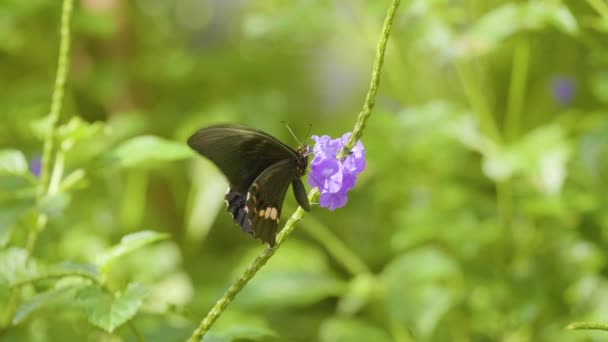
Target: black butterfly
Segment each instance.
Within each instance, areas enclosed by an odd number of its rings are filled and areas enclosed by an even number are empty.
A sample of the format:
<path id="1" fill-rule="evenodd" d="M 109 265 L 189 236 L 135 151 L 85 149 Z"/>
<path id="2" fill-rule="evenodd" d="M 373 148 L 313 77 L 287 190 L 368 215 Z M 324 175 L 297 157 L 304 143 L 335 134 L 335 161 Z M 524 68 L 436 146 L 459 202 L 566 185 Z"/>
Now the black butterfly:
<path id="1" fill-rule="evenodd" d="M 293 185 L 294 196 L 299 204 L 304 210 L 309 211 L 310 207 L 305 188 L 300 179 L 306 172 L 310 150 L 309 146 L 302 146 L 295 150 L 264 132 L 232 124 L 223 124 L 200 129 L 188 139 L 188 145 L 200 154 L 213 162 L 224 174 L 228 179 L 230 186 L 225 196 L 227 205 L 234 222 L 241 226 L 242 230 L 267 243 L 272 247 L 275 243 L 275 237 L 283 202 L 290 183 Z"/>

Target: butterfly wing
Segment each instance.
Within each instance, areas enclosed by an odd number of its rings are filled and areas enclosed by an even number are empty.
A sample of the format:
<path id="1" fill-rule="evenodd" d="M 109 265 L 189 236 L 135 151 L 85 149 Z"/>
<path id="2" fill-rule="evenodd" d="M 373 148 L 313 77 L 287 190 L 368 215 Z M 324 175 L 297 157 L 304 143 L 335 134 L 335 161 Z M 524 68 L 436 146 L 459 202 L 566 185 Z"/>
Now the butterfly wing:
<path id="1" fill-rule="evenodd" d="M 246 194 L 253 181 L 264 171 L 272 165 L 287 159 L 295 160 L 299 157 L 296 151 L 266 133 L 256 130 L 236 125 L 217 125 L 201 129 L 192 135 L 188 140 L 188 145 L 200 154 L 210 160 L 222 171 L 229 181 L 231 190 L 242 194 Z"/>
<path id="2" fill-rule="evenodd" d="M 275 237 L 281 214 L 283 202 L 289 186 L 293 179 L 293 175 L 295 167 L 295 162 L 291 160 L 283 160 L 273 165 L 263 172 L 252 184 L 248 192 L 245 205 L 246 207 L 248 221 L 242 229 L 249 228 L 253 236 L 267 243 L 272 247 L 275 243 Z"/>

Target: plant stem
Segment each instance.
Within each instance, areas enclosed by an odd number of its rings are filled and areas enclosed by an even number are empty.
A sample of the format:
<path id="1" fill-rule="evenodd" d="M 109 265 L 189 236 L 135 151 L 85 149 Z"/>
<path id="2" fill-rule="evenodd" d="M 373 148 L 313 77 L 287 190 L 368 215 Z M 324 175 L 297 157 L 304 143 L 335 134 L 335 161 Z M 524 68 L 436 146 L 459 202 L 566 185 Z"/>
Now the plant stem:
<path id="1" fill-rule="evenodd" d="M 513 61 L 510 84 L 505 126 L 505 135 L 507 140 L 512 140 L 516 139 L 519 133 L 523 102 L 525 96 L 526 82 L 528 71 L 530 48 L 527 40 L 520 40 L 516 46 L 513 56 Z"/>
<path id="2" fill-rule="evenodd" d="M 599 330 L 608 331 L 608 323 L 583 322 L 573 322 L 567 326 L 568 329 L 573 330 Z"/>
<path id="3" fill-rule="evenodd" d="M 269 259 L 293 231 L 296 223 L 300 220 L 304 212 L 302 208 L 298 207 L 287 222 L 282 230 L 277 236 L 277 240 L 274 247 L 267 247 L 244 272 L 239 279 L 234 282 L 226 292 L 208 313 L 194 332 L 189 339 L 189 342 L 200 341 L 230 303 L 248 282 Z M 340 152 L 342 157 L 346 156 L 348 152 L 361 137 L 367 121 L 369 118 L 374 105 L 380 80 L 380 74 L 390 31 L 396 10 L 400 2 L 399 0 L 393 0 L 385 19 L 383 27 L 381 39 L 379 44 L 373 69 L 372 78 L 366 99 L 362 110 L 359 114 L 352 134 L 344 149 Z M 319 196 L 319 192 L 315 189 L 312 189 L 308 196 L 310 202 L 316 202 Z"/>
<path id="4" fill-rule="evenodd" d="M 39 199 L 47 193 L 50 174 L 52 154 L 54 147 L 54 143 L 56 127 L 60 117 L 68 72 L 70 43 L 71 45 L 70 34 L 70 28 L 71 16 L 73 8 L 73 0 L 64 0 L 62 7 L 59 54 L 55 82 L 53 91 L 50 111 L 49 116 L 48 130 L 44 142 L 43 153 L 41 162 L 42 166 L 40 175 L 40 179 L 37 190 L 37 195 Z"/>
<path id="5" fill-rule="evenodd" d="M 63 171 L 63 156 L 60 151 L 56 157 L 55 163 L 53 167 L 53 179 L 51 179 L 51 161 L 53 158 L 56 128 L 58 123 L 62 107 L 69 66 L 69 61 L 71 20 L 71 16 L 73 9 L 73 0 L 64 0 L 62 5 L 59 52 L 55 83 L 53 90 L 50 111 L 48 118 L 49 121 L 48 130 L 44 140 L 41 171 L 37 191 L 37 201 L 40 202 L 51 190 L 56 192 L 60 183 Z M 39 214 L 36 222 L 36 226 L 29 232 L 27 240 L 27 249 L 30 254 L 33 252 L 39 233 L 45 228 L 48 218 L 43 214 Z"/>
<path id="6" fill-rule="evenodd" d="M 391 5 L 386 15 L 383 26 L 381 36 L 377 49 L 376 57 L 373 65 L 370 86 L 362 110 L 359 114 L 352 133 L 348 141 L 340 152 L 337 157 L 340 159 L 346 157 L 349 151 L 356 143 L 360 139 L 362 135 L 368 120 L 374 107 L 380 82 L 381 71 L 383 66 L 385 53 L 388 40 L 396 11 L 401 0 L 393 0 Z"/>

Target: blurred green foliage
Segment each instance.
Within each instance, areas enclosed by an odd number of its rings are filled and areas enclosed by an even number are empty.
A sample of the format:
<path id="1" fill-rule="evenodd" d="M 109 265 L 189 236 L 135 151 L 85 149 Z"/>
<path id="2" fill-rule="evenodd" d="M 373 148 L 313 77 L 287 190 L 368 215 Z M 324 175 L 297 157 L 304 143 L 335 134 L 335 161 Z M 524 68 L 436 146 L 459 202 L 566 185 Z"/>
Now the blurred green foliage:
<path id="1" fill-rule="evenodd" d="M 332 212 L 314 208 L 287 242 L 236 299 L 204 339 L 208 341 L 260 340 L 295 341 L 584 341 L 608 339 L 605 334 L 564 330 L 569 322 L 583 320 L 608 321 L 608 183 L 608 6 L 602 1 L 402 0 L 389 44 L 377 106 L 364 135 L 368 163 L 346 207 Z M 272 133 L 284 141 L 292 141 L 281 120 L 303 135 L 312 123 L 312 133 L 336 136 L 351 129 L 364 97 L 382 20 L 390 1 L 304 1 L 140 0 L 136 1 L 86 0 L 76 2 L 69 81 L 57 141 L 63 159 L 63 176 L 55 192 L 39 201 L 34 200 L 59 44 L 60 0 L 4 0 L 0 6 L 0 295 L 0 339 L 4 341 L 119 340 L 179 341 L 186 338 L 222 293 L 264 247 L 234 227 L 222 204 L 226 181 L 212 165 L 185 148 L 185 139 L 196 129 L 215 122 L 237 122 Z M 30 255 L 27 237 L 41 212 L 49 218 Z M 288 195 L 285 211 L 296 206 Z"/>

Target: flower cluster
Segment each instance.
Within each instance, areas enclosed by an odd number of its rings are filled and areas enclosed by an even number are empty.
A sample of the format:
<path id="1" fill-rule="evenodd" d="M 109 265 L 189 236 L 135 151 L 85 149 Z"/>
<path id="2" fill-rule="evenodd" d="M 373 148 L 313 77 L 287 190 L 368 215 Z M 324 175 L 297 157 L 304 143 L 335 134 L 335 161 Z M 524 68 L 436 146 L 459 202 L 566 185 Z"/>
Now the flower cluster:
<path id="1" fill-rule="evenodd" d="M 350 132 L 344 134 L 341 138 L 333 139 L 327 135 L 319 137 L 313 134 L 312 139 L 316 142 L 313 148 L 314 158 L 311 163 L 311 169 L 308 179 L 308 184 L 312 187 L 317 187 L 320 193 L 319 205 L 333 210 L 344 206 L 347 201 L 347 192 L 353 188 L 358 174 L 364 170 L 365 166 L 365 151 L 362 143 L 359 140 L 343 160 L 337 159 L 337 155 L 347 142 L 351 134 Z"/>

